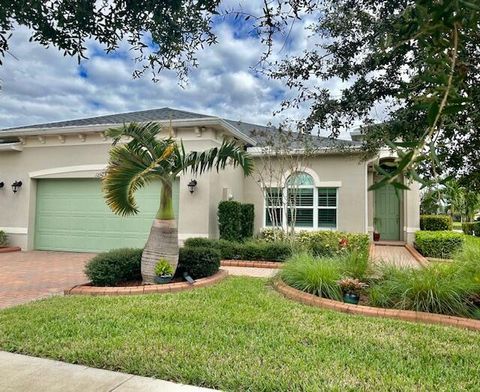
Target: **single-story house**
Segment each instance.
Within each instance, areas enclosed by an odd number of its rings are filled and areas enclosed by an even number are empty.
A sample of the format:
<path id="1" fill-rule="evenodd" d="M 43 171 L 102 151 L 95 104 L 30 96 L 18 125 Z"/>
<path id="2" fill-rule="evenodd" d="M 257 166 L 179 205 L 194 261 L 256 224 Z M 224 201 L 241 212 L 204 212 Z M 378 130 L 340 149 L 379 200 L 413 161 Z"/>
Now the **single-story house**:
<path id="1" fill-rule="evenodd" d="M 182 139 L 187 150 L 201 150 L 220 145 L 224 138 L 235 138 L 252 154 L 258 167 L 265 164 L 264 150 L 258 146 L 257 130 L 270 131 L 268 127 L 167 108 L 149 110 L 13 128 L 0 130 L 0 229 L 6 232 L 12 244 L 26 250 L 99 251 L 113 248 L 142 246 L 146 241 L 152 220 L 158 207 L 159 185 L 153 184 L 138 192 L 139 215 L 129 217 L 116 216 L 109 209 L 102 198 L 101 177 L 107 163 L 111 142 L 105 134 L 106 129 L 132 122 L 157 121 L 165 126 L 165 134 L 173 131 L 175 138 Z M 302 190 L 302 197 L 298 198 L 296 225 L 299 230 L 334 230 L 372 234 L 375 226 L 382 239 L 413 242 L 413 233 L 419 228 L 419 187 L 415 182 L 399 197 L 390 186 L 369 192 L 367 188 L 377 180 L 373 163 L 391 159 L 387 156 L 363 161 L 356 141 L 342 142 L 354 148 L 336 149 L 328 138 L 315 137 L 315 143 L 319 148 L 306 162 L 284 174 L 285 182 L 273 184 L 269 191 L 285 192 L 292 182 Z M 272 225 L 272 211 L 277 220 L 276 225 L 290 224 L 286 206 L 270 205 L 256 176 L 244 177 L 240 169 L 230 166 L 224 171 L 207 173 L 196 178 L 197 184 L 194 188 L 188 186 L 193 177 L 188 173 L 179 176 L 174 188 L 174 201 L 180 241 L 190 237 L 218 237 L 217 209 L 220 201 L 230 199 L 255 204 L 255 232 Z"/>

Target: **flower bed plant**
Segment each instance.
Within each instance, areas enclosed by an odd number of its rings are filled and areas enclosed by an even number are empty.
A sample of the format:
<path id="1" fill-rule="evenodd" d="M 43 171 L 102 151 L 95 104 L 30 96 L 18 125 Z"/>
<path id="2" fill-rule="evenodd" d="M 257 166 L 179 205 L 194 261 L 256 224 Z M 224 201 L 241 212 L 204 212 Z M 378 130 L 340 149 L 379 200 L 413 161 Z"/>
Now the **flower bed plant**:
<path id="1" fill-rule="evenodd" d="M 8 244 L 8 239 L 6 233 L 4 231 L 0 230 L 0 247 L 6 247 Z"/>

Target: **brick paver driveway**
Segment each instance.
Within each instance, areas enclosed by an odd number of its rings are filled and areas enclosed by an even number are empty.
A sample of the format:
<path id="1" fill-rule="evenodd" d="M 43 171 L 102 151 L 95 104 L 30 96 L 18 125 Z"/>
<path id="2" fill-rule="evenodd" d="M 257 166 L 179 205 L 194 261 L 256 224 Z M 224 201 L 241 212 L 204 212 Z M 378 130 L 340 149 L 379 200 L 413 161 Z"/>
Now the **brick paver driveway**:
<path id="1" fill-rule="evenodd" d="M 85 283 L 87 279 L 83 273 L 83 269 L 86 262 L 95 255 L 86 253 L 55 252 L 39 251 L 31 251 L 29 252 L 17 252 L 0 254 L 0 308 L 3 308 L 24 303 L 36 299 L 44 298 L 56 294 L 63 293 L 63 290 L 77 284 Z"/>

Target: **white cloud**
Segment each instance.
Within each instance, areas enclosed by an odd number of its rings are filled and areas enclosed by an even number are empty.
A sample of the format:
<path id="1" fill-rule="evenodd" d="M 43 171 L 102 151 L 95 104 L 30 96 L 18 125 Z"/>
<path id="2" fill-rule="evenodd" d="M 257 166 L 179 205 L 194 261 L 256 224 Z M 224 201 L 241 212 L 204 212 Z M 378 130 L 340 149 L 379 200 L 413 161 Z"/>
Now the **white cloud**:
<path id="1" fill-rule="evenodd" d="M 272 122 L 277 123 L 285 116 L 273 117 L 272 113 L 278 109 L 282 96 L 291 94 L 281 82 L 256 74 L 252 69 L 257 63 L 264 49 L 255 38 L 236 34 L 231 25 L 222 22 L 216 28 L 219 43 L 198 53 L 199 67 L 191 72 L 189 83 L 183 88 L 179 86 L 175 73 L 167 71 L 162 73 L 158 82 L 153 84 L 147 73 L 142 79 L 132 79 L 132 72 L 135 66 L 126 49 L 122 45 L 122 56 L 106 56 L 100 53 L 97 43 L 89 44 L 91 58 L 78 65 L 75 58 L 66 57 L 54 48 L 46 49 L 38 44 L 28 42 L 29 31 L 23 27 L 16 30 L 10 43 L 12 53 L 19 59 L 7 56 L 0 70 L 0 78 L 2 86 L 0 93 L 0 128 L 94 116 L 98 115 L 162 107 L 166 106 L 239 120 L 264 124 Z M 287 49 L 289 54 L 305 49 L 305 30 L 297 23 L 290 36 L 295 50 L 283 48 L 282 56 Z M 298 118 L 309 109 L 305 108 L 291 113 Z"/>

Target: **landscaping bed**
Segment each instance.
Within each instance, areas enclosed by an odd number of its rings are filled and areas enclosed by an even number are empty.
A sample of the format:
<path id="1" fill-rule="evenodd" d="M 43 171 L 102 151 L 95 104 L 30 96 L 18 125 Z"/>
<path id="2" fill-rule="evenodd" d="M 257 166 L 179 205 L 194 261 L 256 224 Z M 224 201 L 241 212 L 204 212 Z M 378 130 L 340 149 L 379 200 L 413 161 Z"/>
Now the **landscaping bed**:
<path id="1" fill-rule="evenodd" d="M 56 297 L 9 309 L 0 312 L 0 349 L 134 374 L 224 390 L 286 391 L 295 390 L 398 390 L 399 386 L 405 391 L 430 390 L 479 390 L 480 376 L 478 372 L 480 337 L 478 332 L 433 325 L 414 324 L 402 321 L 349 315 L 303 305 L 284 298 L 270 288 L 265 280 L 256 278 L 230 277 L 214 286 L 175 294 L 113 297 L 88 297 L 78 296 Z"/>

